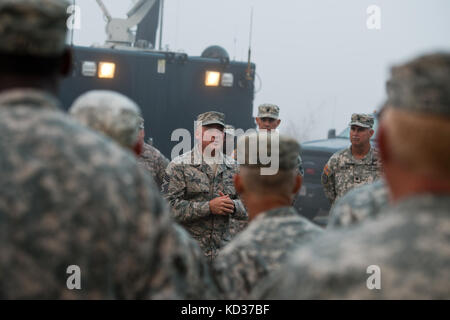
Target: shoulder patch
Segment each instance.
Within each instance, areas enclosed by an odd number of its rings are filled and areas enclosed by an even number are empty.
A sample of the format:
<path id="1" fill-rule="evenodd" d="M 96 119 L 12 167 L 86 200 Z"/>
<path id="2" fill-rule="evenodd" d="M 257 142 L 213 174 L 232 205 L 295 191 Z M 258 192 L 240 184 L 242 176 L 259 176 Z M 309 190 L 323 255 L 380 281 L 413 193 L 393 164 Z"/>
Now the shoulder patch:
<path id="1" fill-rule="evenodd" d="M 330 173 L 330 170 L 328 166 L 328 164 L 326 164 L 323 170 L 323 172 L 327 177 Z"/>

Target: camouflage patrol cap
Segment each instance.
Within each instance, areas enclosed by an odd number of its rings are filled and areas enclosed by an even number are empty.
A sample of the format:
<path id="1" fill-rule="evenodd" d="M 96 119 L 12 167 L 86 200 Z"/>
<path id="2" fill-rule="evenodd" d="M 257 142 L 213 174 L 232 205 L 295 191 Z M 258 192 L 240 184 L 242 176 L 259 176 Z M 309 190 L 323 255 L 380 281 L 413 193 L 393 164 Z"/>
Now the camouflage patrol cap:
<path id="1" fill-rule="evenodd" d="M 198 115 L 197 120 L 199 122 L 201 122 L 202 126 L 204 126 L 214 124 L 218 124 L 224 127 L 225 127 L 225 115 L 222 113 L 214 111 L 209 111 Z"/>
<path id="2" fill-rule="evenodd" d="M 141 112 L 137 104 L 127 97 L 117 92 L 105 90 L 93 90 L 82 95 L 74 102 L 69 111 L 71 115 L 84 125 L 87 126 L 108 136 L 124 147 L 132 150 L 139 138 L 139 133 L 142 122 Z"/>
<path id="3" fill-rule="evenodd" d="M 450 53 L 437 53 L 422 56 L 411 61 L 403 65 L 395 66 L 391 69 L 391 76 L 386 85 L 387 93 L 388 97 L 386 105 L 398 109 L 415 112 L 446 116 L 450 117 Z"/>
<path id="4" fill-rule="evenodd" d="M 258 113 L 257 117 L 262 118 L 266 117 L 278 120 L 279 118 L 279 108 L 277 105 L 271 104 L 261 104 L 258 108 Z"/>
<path id="5" fill-rule="evenodd" d="M 361 127 L 368 128 L 372 128 L 374 124 L 374 116 L 370 114 L 358 114 L 354 113 L 353 115 L 352 113 L 351 121 L 349 125 L 350 126 L 355 125 Z"/>
<path id="6" fill-rule="evenodd" d="M 295 139 L 282 135 L 277 132 L 269 132 L 253 132 L 249 134 L 243 135 L 238 138 L 237 147 L 238 156 L 237 157 L 238 163 L 243 166 L 254 167 L 270 167 L 273 161 L 279 161 L 279 170 L 292 170 L 298 168 L 300 152 L 300 145 Z M 265 146 L 266 150 L 259 150 Z M 264 157 L 270 158 L 270 162 Z"/>
<path id="7" fill-rule="evenodd" d="M 69 3 L 64 0 L 0 0 L 0 53 L 15 54 L 25 56 L 37 56 L 48 57 L 60 55 L 64 51 L 67 28 L 66 24 L 68 17 L 67 10 Z"/>

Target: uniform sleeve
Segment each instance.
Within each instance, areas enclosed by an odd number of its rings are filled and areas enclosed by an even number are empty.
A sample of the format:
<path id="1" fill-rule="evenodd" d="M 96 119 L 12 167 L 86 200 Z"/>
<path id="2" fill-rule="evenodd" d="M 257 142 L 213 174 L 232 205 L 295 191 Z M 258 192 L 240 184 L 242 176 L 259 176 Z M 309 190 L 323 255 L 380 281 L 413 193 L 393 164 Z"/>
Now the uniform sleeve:
<path id="1" fill-rule="evenodd" d="M 233 214 L 233 218 L 240 220 L 248 220 L 248 215 L 246 210 L 241 200 L 233 200 L 235 208 L 235 210 Z"/>
<path id="2" fill-rule="evenodd" d="M 205 201 L 199 202 L 186 200 L 186 183 L 184 175 L 183 164 L 176 164 L 172 162 L 167 166 L 165 181 L 162 187 L 165 198 L 171 206 L 173 217 L 177 222 L 182 223 L 192 222 L 208 215 L 211 214 L 209 205 L 209 201 Z"/>
<path id="3" fill-rule="evenodd" d="M 331 158 L 327 163 L 324 168 L 321 177 L 321 182 L 323 186 L 324 192 L 326 196 L 330 201 L 332 204 L 336 198 L 335 181 L 335 171 L 333 158 Z"/>

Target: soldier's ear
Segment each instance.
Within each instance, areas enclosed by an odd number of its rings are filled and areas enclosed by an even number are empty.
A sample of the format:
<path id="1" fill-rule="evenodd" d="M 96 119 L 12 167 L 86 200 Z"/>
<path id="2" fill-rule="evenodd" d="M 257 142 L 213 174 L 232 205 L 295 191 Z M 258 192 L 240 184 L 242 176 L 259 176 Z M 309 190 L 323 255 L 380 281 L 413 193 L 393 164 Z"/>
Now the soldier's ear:
<path id="1" fill-rule="evenodd" d="M 295 182 L 293 192 L 293 194 L 297 195 L 296 194 L 300 191 L 302 184 L 302 180 L 303 180 L 301 175 L 297 174 L 295 178 Z"/>
<path id="2" fill-rule="evenodd" d="M 378 148 L 380 152 L 380 157 L 383 164 L 385 164 L 389 162 L 391 157 L 389 147 L 389 142 L 387 136 L 386 128 L 382 125 L 380 123 L 380 125 L 377 132 L 377 138 Z"/>
<path id="3" fill-rule="evenodd" d="M 281 119 L 278 119 L 277 122 L 277 127 L 280 125 L 281 121 Z"/>
<path id="4" fill-rule="evenodd" d="M 242 194 L 244 192 L 244 188 L 245 189 L 243 184 L 241 175 L 238 173 L 233 176 L 233 181 L 235 189 L 238 194 Z"/>
<path id="5" fill-rule="evenodd" d="M 138 139 L 138 140 L 133 148 L 134 153 L 138 156 L 140 156 L 142 154 L 143 150 L 143 141 L 144 143 L 143 139 Z"/>
<path id="6" fill-rule="evenodd" d="M 369 129 L 369 133 L 371 139 L 372 135 L 373 137 L 374 131 L 373 129 Z"/>

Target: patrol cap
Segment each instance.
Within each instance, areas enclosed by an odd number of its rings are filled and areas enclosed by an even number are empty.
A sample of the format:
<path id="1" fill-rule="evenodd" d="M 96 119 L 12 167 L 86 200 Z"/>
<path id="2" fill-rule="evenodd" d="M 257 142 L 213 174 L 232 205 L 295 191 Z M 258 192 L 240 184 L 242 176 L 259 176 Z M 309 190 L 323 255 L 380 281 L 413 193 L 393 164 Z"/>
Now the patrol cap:
<path id="1" fill-rule="evenodd" d="M 214 124 L 218 124 L 222 126 L 223 127 L 225 127 L 225 115 L 222 113 L 214 111 L 209 111 L 198 115 L 197 120 L 199 122 L 201 122 L 202 126 L 204 126 Z"/>
<path id="2" fill-rule="evenodd" d="M 52 57 L 60 55 L 64 52 L 67 28 L 66 24 L 68 17 L 67 10 L 69 3 L 64 0 L 0 0 L 0 53 L 12 54 L 26 56 Z"/>
<path id="3" fill-rule="evenodd" d="M 238 153 L 237 158 L 240 165 L 250 167 L 254 167 L 258 168 L 271 166 L 271 162 L 267 163 L 267 159 L 261 158 L 267 156 L 272 159 L 270 161 L 278 160 L 279 164 L 278 168 L 281 170 L 292 170 L 298 168 L 300 152 L 300 145 L 295 139 L 282 135 L 277 132 L 252 132 L 252 133 L 240 136 L 237 143 L 238 148 L 237 151 Z M 260 146 L 266 146 L 266 150 L 260 150 Z M 272 154 L 272 144 L 276 144 Z"/>
<path id="4" fill-rule="evenodd" d="M 279 108 L 277 105 L 273 104 L 269 104 L 265 103 L 267 104 L 261 104 L 258 108 L 258 113 L 257 117 L 262 118 L 266 117 L 278 120 L 279 118 Z"/>
<path id="5" fill-rule="evenodd" d="M 386 88 L 388 98 L 386 104 L 390 107 L 407 111 L 450 117 L 450 53 L 437 53 L 421 56 L 403 65 L 395 66 L 391 69 L 391 78 L 387 81 Z"/>
<path id="6" fill-rule="evenodd" d="M 137 104 L 127 97 L 117 92 L 105 90 L 94 90 L 86 93 L 77 98 L 69 110 L 70 115 L 71 115 L 84 125 L 103 133 L 111 138 L 126 148 L 133 148 L 138 139 L 142 119 L 140 109 Z"/>
<path id="7" fill-rule="evenodd" d="M 355 125 L 361 127 L 368 128 L 372 128 L 374 124 L 374 116 L 370 114 L 361 114 L 354 113 L 351 117 L 351 121 L 349 125 L 350 126 Z"/>

